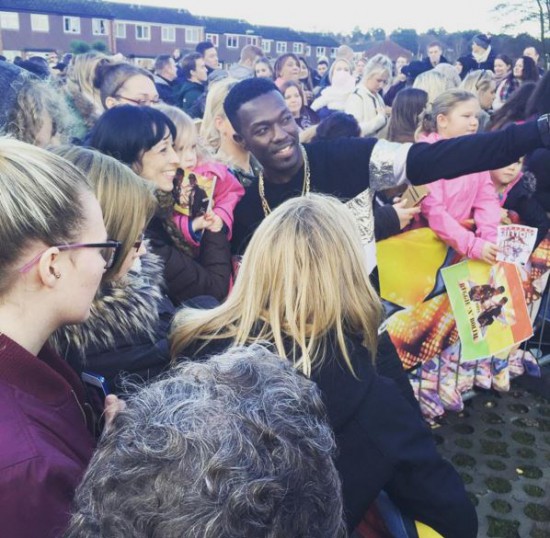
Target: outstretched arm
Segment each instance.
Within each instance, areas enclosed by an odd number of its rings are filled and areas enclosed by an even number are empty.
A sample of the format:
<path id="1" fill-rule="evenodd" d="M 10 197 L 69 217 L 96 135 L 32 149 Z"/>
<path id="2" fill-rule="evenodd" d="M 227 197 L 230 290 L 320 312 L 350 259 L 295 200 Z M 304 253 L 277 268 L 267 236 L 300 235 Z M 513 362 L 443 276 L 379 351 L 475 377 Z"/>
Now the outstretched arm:
<path id="1" fill-rule="evenodd" d="M 517 160 L 522 156 L 550 143 L 547 138 L 543 140 L 544 135 L 549 136 L 548 116 L 543 116 L 537 121 L 532 121 L 519 125 L 511 125 L 501 131 L 464 136 L 452 139 L 439 141 L 433 144 L 423 143 L 413 144 L 409 149 L 406 160 L 406 176 L 412 184 L 423 184 L 442 178 L 449 179 L 470 173 L 501 168 Z"/>

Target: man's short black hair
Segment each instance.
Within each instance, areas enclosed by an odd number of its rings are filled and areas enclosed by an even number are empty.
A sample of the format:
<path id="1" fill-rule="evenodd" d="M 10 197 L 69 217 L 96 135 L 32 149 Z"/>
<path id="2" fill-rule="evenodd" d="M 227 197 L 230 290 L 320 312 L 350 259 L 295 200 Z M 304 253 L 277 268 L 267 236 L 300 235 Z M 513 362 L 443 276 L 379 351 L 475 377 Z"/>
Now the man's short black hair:
<path id="1" fill-rule="evenodd" d="M 231 124 L 237 133 L 241 132 L 237 116 L 240 108 L 246 103 L 262 95 L 272 92 L 278 92 L 278 89 L 274 82 L 266 78 L 259 77 L 246 79 L 236 84 L 229 92 L 224 102 L 224 111 Z"/>
<path id="2" fill-rule="evenodd" d="M 204 41 L 199 43 L 196 46 L 195 51 L 203 56 L 205 51 L 212 48 L 216 48 L 212 42 L 208 41 Z"/>
<path id="3" fill-rule="evenodd" d="M 196 62 L 198 59 L 202 59 L 202 55 L 199 53 L 189 53 L 183 57 L 180 63 L 182 77 L 188 80 L 191 78 L 191 71 L 196 70 L 197 66 L 196 67 Z"/>

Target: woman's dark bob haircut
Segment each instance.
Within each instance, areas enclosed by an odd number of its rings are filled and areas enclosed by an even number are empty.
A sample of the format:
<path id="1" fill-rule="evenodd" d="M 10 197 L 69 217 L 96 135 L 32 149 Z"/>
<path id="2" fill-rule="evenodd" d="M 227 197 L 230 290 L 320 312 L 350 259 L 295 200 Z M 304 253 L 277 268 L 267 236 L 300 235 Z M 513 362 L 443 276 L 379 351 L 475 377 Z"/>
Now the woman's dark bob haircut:
<path id="1" fill-rule="evenodd" d="M 89 141 L 89 146 L 115 158 L 120 161 L 130 166 L 139 164 L 143 154 L 157 144 L 169 133 L 174 140 L 176 136 L 176 128 L 173 122 L 163 113 L 151 107 L 141 107 L 129 105 L 120 105 L 112 108 L 103 113 L 96 123 L 90 134 Z"/>

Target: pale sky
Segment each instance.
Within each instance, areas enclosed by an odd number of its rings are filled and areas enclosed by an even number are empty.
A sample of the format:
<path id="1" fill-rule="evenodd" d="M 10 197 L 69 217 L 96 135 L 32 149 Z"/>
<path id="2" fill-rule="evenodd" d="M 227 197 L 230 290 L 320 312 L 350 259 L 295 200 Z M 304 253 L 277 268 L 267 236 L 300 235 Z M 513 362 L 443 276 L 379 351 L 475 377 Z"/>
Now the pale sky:
<path id="1" fill-rule="evenodd" d="M 370 1 L 370 6 L 363 0 L 308 0 L 118 0 L 114 0 L 134 4 L 144 4 L 188 9 L 193 15 L 243 19 L 252 24 L 290 27 L 296 30 L 309 31 L 350 33 L 355 26 L 359 26 L 362 30 L 375 27 L 381 27 L 388 33 L 397 28 L 415 28 L 420 34 L 430 28 L 444 28 L 450 32 L 477 28 L 485 33 L 500 33 L 506 21 L 501 15 L 497 15 L 491 10 L 502 0 L 478 0 L 465 4 L 463 0 L 408 0 Z M 536 25 L 529 28 L 516 27 L 505 31 L 513 35 L 525 30 L 537 36 Z"/>

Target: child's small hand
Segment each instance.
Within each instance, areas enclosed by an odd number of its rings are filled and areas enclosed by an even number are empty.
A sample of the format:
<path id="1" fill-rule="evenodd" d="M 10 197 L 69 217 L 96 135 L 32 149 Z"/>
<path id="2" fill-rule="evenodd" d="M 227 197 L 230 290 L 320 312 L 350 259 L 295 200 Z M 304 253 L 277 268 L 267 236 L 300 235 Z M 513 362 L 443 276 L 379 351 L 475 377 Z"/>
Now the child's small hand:
<path id="1" fill-rule="evenodd" d="M 406 208 L 404 207 L 406 203 L 406 199 L 399 199 L 399 201 L 392 206 L 396 212 L 399 219 L 400 227 L 401 230 L 407 226 L 411 221 L 415 215 L 419 214 L 421 210 L 420 207 L 416 207 Z"/>
<path id="2" fill-rule="evenodd" d="M 512 220 L 510 218 L 507 210 L 505 209 L 501 209 L 501 224 L 508 225 L 512 224 Z"/>
<path id="3" fill-rule="evenodd" d="M 484 246 L 483 246 L 480 259 L 490 264 L 496 263 L 496 257 L 499 251 L 498 246 L 489 242 L 485 242 Z"/>
<path id="4" fill-rule="evenodd" d="M 207 220 L 205 215 L 201 215 L 201 216 L 195 218 L 191 223 L 193 231 L 196 232 L 203 230 L 207 228 L 209 224 Z"/>
<path id="5" fill-rule="evenodd" d="M 204 215 L 204 217 L 206 224 L 206 229 L 213 232 L 218 232 L 222 230 L 224 224 L 222 220 L 219 216 L 212 212 L 209 212 Z"/>

